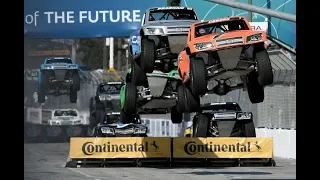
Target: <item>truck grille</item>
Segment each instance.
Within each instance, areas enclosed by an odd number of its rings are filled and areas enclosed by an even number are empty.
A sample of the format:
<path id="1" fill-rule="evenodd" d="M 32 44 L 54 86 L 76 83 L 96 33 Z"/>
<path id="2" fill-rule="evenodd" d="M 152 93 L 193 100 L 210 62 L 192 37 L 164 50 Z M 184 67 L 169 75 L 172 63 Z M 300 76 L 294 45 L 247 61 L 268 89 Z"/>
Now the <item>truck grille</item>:
<path id="1" fill-rule="evenodd" d="M 190 28 L 191 27 L 186 26 L 188 27 L 167 27 L 167 34 L 188 34 L 188 32 Z"/>
<path id="2" fill-rule="evenodd" d="M 124 129 L 115 129 L 115 134 L 133 134 L 134 132 L 134 128 L 128 128 Z"/>
<path id="3" fill-rule="evenodd" d="M 57 69 L 66 69 L 68 67 L 65 65 L 54 65 L 54 68 Z"/>
<path id="4" fill-rule="evenodd" d="M 236 113 L 215 113 L 214 115 L 215 119 L 236 119 Z"/>
<path id="5" fill-rule="evenodd" d="M 245 41 L 243 41 L 243 37 L 234 37 L 236 38 L 232 38 L 224 39 L 216 40 L 216 45 L 219 46 L 223 46 L 235 44 L 241 44 Z"/>

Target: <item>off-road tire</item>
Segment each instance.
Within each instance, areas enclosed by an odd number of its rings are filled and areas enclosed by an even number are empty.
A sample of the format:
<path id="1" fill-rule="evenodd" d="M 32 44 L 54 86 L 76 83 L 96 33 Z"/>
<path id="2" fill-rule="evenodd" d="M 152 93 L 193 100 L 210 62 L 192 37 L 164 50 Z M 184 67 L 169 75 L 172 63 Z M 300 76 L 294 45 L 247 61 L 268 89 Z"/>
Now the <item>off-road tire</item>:
<path id="1" fill-rule="evenodd" d="M 156 50 L 154 41 L 150 40 L 146 38 L 142 38 L 141 43 L 141 47 L 140 64 L 141 68 L 143 72 L 148 73 L 152 73 L 154 69 L 154 65 L 156 54 Z"/>
<path id="2" fill-rule="evenodd" d="M 132 120 L 132 116 L 127 114 L 122 111 L 120 113 L 120 123 L 125 124 L 133 123 Z"/>
<path id="3" fill-rule="evenodd" d="M 190 113 L 192 112 L 196 112 L 200 110 L 200 97 L 198 96 L 194 96 L 188 88 L 184 88 L 185 98 L 185 104 L 186 112 Z"/>
<path id="4" fill-rule="evenodd" d="M 48 76 L 44 71 L 41 75 L 41 79 L 38 89 L 38 102 L 40 103 L 44 103 L 45 101 L 45 93 L 47 88 L 49 84 L 49 78 Z"/>
<path id="5" fill-rule="evenodd" d="M 131 83 L 132 83 L 136 86 L 141 86 L 145 83 L 146 79 L 146 75 L 142 70 L 138 64 L 134 61 L 132 61 L 131 68 Z"/>
<path id="6" fill-rule="evenodd" d="M 192 92 L 195 96 L 204 95 L 207 91 L 206 69 L 206 67 L 204 61 L 202 57 L 191 57 L 190 62 L 190 87 Z"/>
<path id="7" fill-rule="evenodd" d="M 178 124 L 182 123 L 183 115 L 183 114 L 178 112 L 177 109 L 177 107 L 175 106 L 171 108 L 171 114 L 170 112 L 171 116 L 171 120 L 173 124 Z"/>
<path id="8" fill-rule="evenodd" d="M 126 84 L 125 93 L 124 107 L 123 109 L 124 113 L 131 115 L 132 114 L 136 113 L 136 100 L 137 92 L 136 87 L 135 85 L 131 83 L 128 83 Z"/>
<path id="9" fill-rule="evenodd" d="M 100 102 L 96 103 L 95 116 L 97 123 L 102 122 L 105 116 L 105 108 L 103 103 L 98 103 Z"/>
<path id="10" fill-rule="evenodd" d="M 186 107 L 185 89 L 186 88 L 184 84 L 180 84 L 179 86 L 178 84 L 177 91 L 177 97 L 178 95 L 177 103 L 176 107 L 178 112 L 181 113 L 187 112 Z"/>
<path id="11" fill-rule="evenodd" d="M 254 104 L 263 102 L 264 100 L 264 87 L 260 84 L 258 80 L 258 76 L 256 72 L 254 71 L 250 73 L 247 78 L 247 89 L 249 98 L 251 102 L 252 103 Z"/>
<path id="12" fill-rule="evenodd" d="M 73 86 L 75 85 L 71 85 L 70 90 L 69 99 L 70 103 L 77 103 L 77 92 L 76 87 Z"/>
<path id="13" fill-rule="evenodd" d="M 78 91 L 80 90 L 80 77 L 78 72 L 74 72 L 72 76 L 73 80 L 73 84 L 72 84 L 77 92 Z"/>
<path id="14" fill-rule="evenodd" d="M 201 114 L 197 117 L 197 121 L 196 119 L 193 130 L 194 131 L 193 134 L 194 137 L 207 137 L 208 133 L 209 123 L 209 118 L 206 116 L 202 114 Z"/>
<path id="15" fill-rule="evenodd" d="M 246 137 L 256 137 L 256 133 L 254 124 L 252 120 L 246 120 L 248 121 L 244 121 L 243 128 L 243 136 Z"/>
<path id="16" fill-rule="evenodd" d="M 273 78 L 274 80 L 273 74 L 272 67 L 269 55 L 266 49 L 260 47 L 256 47 L 254 56 L 257 63 L 257 67 L 259 78 L 259 83 L 263 86 L 271 85 L 273 82 Z"/>

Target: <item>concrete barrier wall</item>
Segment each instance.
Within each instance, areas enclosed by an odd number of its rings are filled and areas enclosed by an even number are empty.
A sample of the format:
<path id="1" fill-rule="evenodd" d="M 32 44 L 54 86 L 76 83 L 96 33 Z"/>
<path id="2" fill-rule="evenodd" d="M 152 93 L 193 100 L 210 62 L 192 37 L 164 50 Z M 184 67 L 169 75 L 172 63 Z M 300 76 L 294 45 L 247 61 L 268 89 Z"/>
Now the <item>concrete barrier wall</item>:
<path id="1" fill-rule="evenodd" d="M 280 129 L 257 128 L 256 128 L 256 133 L 257 137 L 273 137 L 274 147 L 274 156 L 277 157 L 285 158 L 296 159 L 296 130 Z"/>

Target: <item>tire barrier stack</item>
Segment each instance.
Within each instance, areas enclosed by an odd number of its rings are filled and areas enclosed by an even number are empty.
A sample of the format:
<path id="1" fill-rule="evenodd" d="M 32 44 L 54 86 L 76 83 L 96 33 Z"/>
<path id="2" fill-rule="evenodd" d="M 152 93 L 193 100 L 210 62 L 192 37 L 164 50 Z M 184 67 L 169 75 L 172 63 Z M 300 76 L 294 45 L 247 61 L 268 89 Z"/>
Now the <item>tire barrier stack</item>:
<path id="1" fill-rule="evenodd" d="M 151 166 L 153 167 L 158 166 L 175 167 L 180 166 L 228 166 L 240 166 L 253 164 L 257 164 L 267 166 L 275 166 L 275 162 L 273 159 L 273 138 L 209 138 L 159 137 L 119 137 L 97 138 L 88 138 L 72 137 L 70 141 L 70 146 L 69 157 L 65 167 L 105 167 L 117 165 L 134 166 L 140 167 Z"/>
<path id="2" fill-rule="evenodd" d="M 88 125 L 64 125 L 54 126 L 39 124 L 25 123 L 24 130 L 24 138 L 26 143 L 36 143 L 57 142 L 68 142 L 70 141 L 70 137 L 88 137 Z"/>

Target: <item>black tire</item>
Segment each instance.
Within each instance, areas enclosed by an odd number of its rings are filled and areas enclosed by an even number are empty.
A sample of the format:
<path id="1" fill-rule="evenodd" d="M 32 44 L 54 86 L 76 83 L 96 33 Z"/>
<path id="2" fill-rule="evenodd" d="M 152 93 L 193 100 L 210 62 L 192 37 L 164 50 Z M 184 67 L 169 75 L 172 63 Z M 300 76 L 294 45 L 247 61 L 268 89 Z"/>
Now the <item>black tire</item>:
<path id="1" fill-rule="evenodd" d="M 134 123 L 132 121 L 132 116 L 127 114 L 122 111 L 120 113 L 120 123 L 126 124 L 130 123 Z"/>
<path id="2" fill-rule="evenodd" d="M 209 118 L 206 116 L 202 114 L 200 114 L 197 118 L 197 120 L 194 125 L 193 131 L 194 131 L 193 133 L 194 137 L 207 137 L 209 125 Z"/>
<path id="3" fill-rule="evenodd" d="M 156 54 L 156 50 L 154 41 L 150 40 L 146 38 L 143 38 L 141 41 L 141 47 L 140 64 L 141 68 L 143 72 L 148 73 L 152 73 L 154 69 L 154 65 Z"/>
<path id="4" fill-rule="evenodd" d="M 89 107 L 90 113 L 94 111 L 96 106 L 95 103 L 96 105 L 95 98 L 96 97 L 91 97 L 89 103 Z"/>
<path id="5" fill-rule="evenodd" d="M 206 69 L 206 67 L 204 61 L 202 57 L 191 57 L 190 62 L 190 87 L 193 94 L 197 96 L 202 95 L 204 95 L 207 91 Z"/>
<path id="6" fill-rule="evenodd" d="M 131 68 L 131 83 L 132 83 L 136 86 L 142 86 L 146 80 L 146 75 L 135 61 L 132 61 Z"/>
<path id="7" fill-rule="evenodd" d="M 257 62 L 257 67 L 259 78 L 259 83 L 263 86 L 271 85 L 273 82 L 273 74 L 272 67 L 269 55 L 266 49 L 259 47 L 258 46 L 255 50 L 255 54 L 254 54 L 256 62 Z"/>
<path id="8" fill-rule="evenodd" d="M 171 120 L 173 124 L 178 124 L 182 123 L 183 115 L 183 114 L 178 112 L 177 109 L 177 107 L 175 106 L 171 108 L 171 114 L 170 112 L 171 116 Z"/>
<path id="9" fill-rule="evenodd" d="M 44 72 L 42 72 L 41 77 L 41 79 L 38 90 L 38 101 L 39 103 L 43 103 L 45 102 L 45 98 L 46 90 L 49 84 L 49 79 L 48 75 Z"/>
<path id="10" fill-rule="evenodd" d="M 75 72 L 75 74 L 74 72 L 72 76 L 73 80 L 73 84 L 72 84 L 77 92 L 78 91 L 80 90 L 80 77 L 78 73 L 79 72 Z"/>
<path id="11" fill-rule="evenodd" d="M 186 88 L 184 84 L 180 84 L 182 85 L 178 85 L 177 90 L 177 97 L 178 95 L 177 103 L 176 108 L 177 106 L 177 110 L 180 114 L 181 113 L 187 112 L 186 107 L 185 89 L 183 88 Z"/>
<path id="12" fill-rule="evenodd" d="M 244 126 L 243 133 L 244 137 L 256 137 L 256 133 L 254 124 L 252 120 L 250 120 L 246 122 L 245 121 Z"/>
<path id="13" fill-rule="evenodd" d="M 125 96 L 124 107 L 123 111 L 127 114 L 132 114 L 136 113 L 136 96 L 137 92 L 136 87 L 135 85 L 131 83 L 127 83 L 126 85 L 125 92 Z"/>
<path id="14" fill-rule="evenodd" d="M 184 88 L 185 100 L 185 104 L 186 112 L 191 113 L 191 112 L 195 112 L 199 111 L 200 107 L 200 97 L 198 96 L 194 96 L 188 88 Z"/>
<path id="15" fill-rule="evenodd" d="M 72 85 L 71 84 L 69 98 L 70 103 L 77 103 L 77 92 L 76 87 L 75 87 Z"/>
<path id="16" fill-rule="evenodd" d="M 252 103 L 254 104 L 263 102 L 264 100 L 264 87 L 259 83 L 257 73 L 253 71 L 253 72 L 250 73 L 247 78 L 247 85 L 248 95 L 251 102 Z"/>

